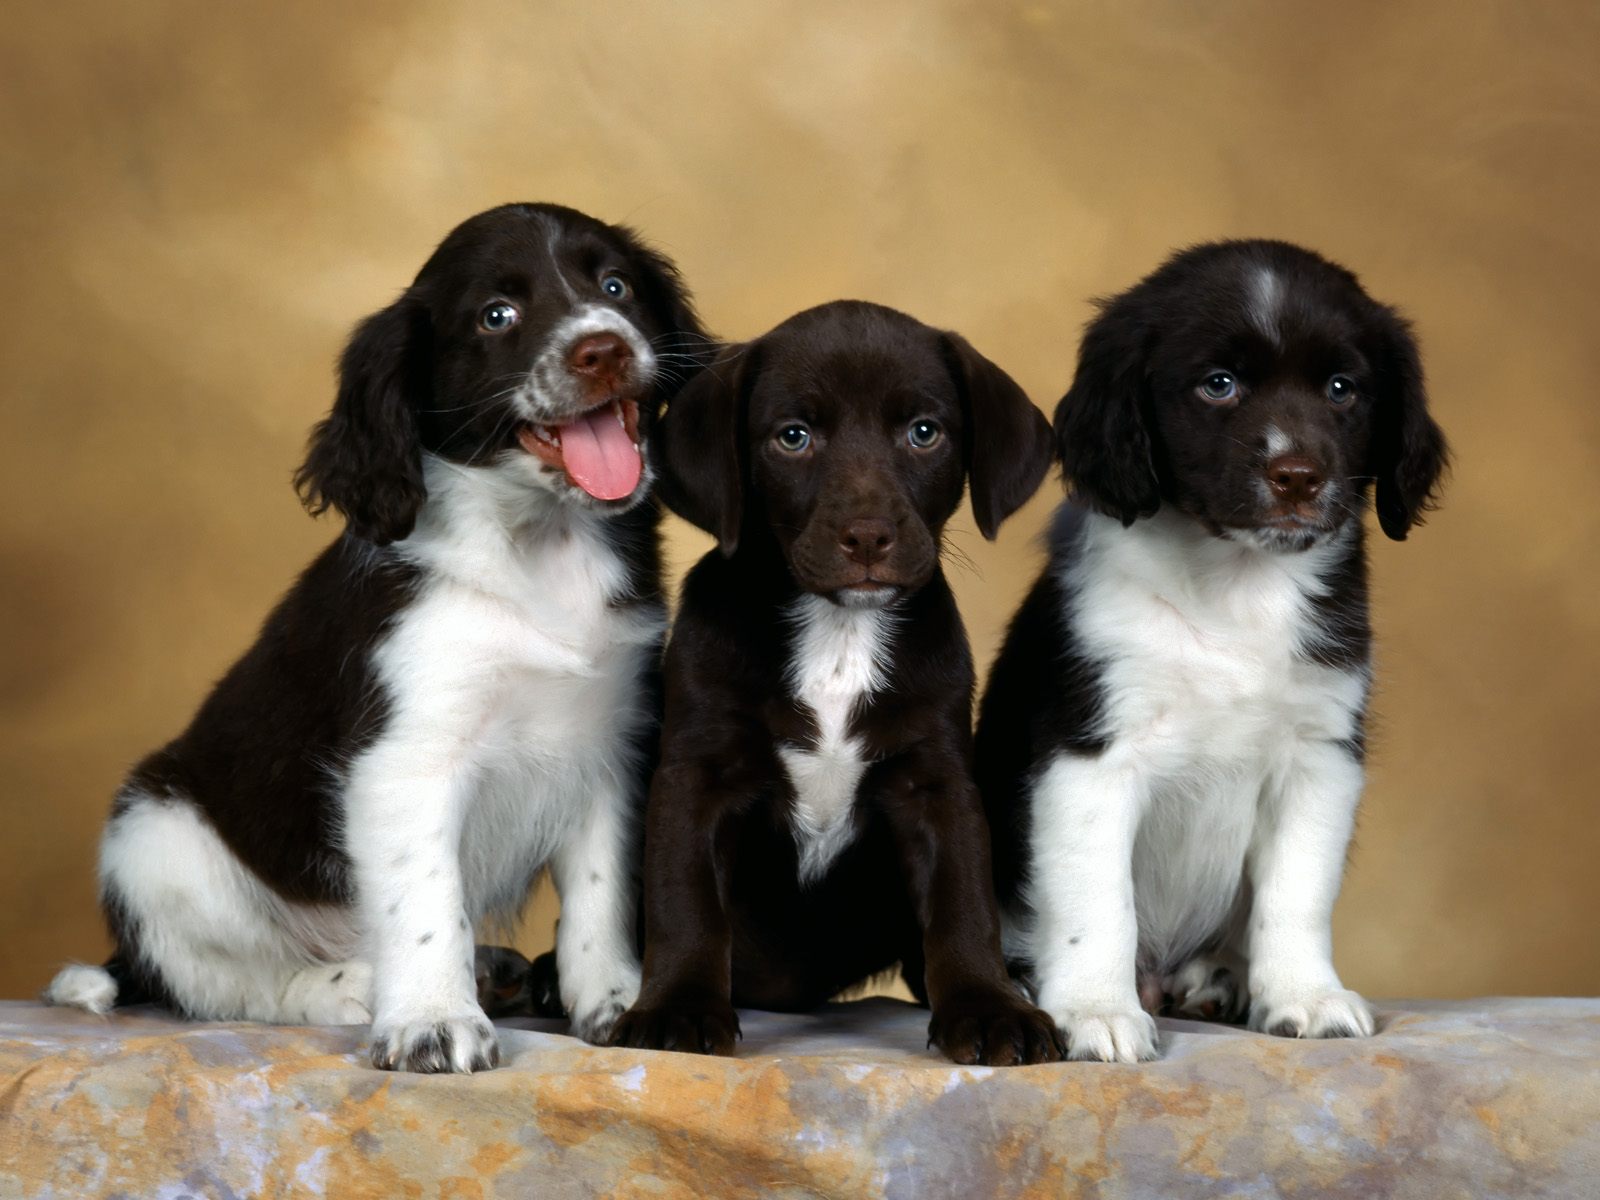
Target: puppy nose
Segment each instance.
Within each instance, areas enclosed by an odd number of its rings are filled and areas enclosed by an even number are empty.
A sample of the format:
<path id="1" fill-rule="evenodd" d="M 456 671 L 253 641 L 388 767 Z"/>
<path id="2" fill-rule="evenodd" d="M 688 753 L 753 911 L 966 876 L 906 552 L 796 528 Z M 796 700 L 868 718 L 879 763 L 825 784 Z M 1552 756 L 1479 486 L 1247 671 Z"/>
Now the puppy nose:
<path id="1" fill-rule="evenodd" d="M 608 332 L 586 336 L 573 345 L 568 355 L 568 366 L 574 373 L 595 378 L 617 376 L 632 357 L 632 352 L 626 342 L 619 336 Z"/>
<path id="2" fill-rule="evenodd" d="M 1325 479 L 1321 466 L 1309 457 L 1292 455 L 1275 457 L 1267 464 L 1265 472 L 1270 488 L 1277 498 L 1293 504 L 1308 503 L 1316 498 L 1324 487 Z"/>
<path id="3" fill-rule="evenodd" d="M 839 543 L 847 558 L 863 566 L 870 566 L 882 560 L 887 556 L 895 541 L 895 527 L 891 522 L 881 519 L 872 518 L 853 520 L 840 532 Z"/>

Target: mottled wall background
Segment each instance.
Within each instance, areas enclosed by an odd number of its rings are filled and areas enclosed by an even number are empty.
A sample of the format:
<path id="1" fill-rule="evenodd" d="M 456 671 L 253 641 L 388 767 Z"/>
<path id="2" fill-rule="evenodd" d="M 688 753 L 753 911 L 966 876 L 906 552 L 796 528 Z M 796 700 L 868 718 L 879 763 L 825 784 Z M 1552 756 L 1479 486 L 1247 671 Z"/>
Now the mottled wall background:
<path id="1" fill-rule="evenodd" d="M 746 337 L 806 305 L 841 296 L 871 297 L 964 332 L 1050 409 L 1067 384 L 1088 297 L 1127 286 L 1176 245 L 1226 235 L 1270 235 L 1305 242 L 1357 268 L 1373 291 L 1414 315 L 1457 468 L 1442 511 L 1405 545 L 1374 544 L 1382 670 L 1370 787 L 1337 928 L 1346 980 L 1377 995 L 1600 991 L 1599 755 L 1600 373 L 1600 8 L 1585 2 L 970 4 L 107 3 L 14 7 L 0 29 L 0 545 L 0 995 L 31 994 L 63 956 L 103 952 L 91 881 L 96 831 L 125 765 L 175 732 L 287 583 L 335 529 L 303 516 L 287 483 L 309 426 L 331 402 L 331 360 L 352 322 L 391 299 L 456 220 L 505 199 L 556 199 L 641 228 L 680 262 L 716 330 Z M 989 546 L 963 515 L 957 587 L 983 661 L 1040 557 L 1034 538 L 1060 491 L 1054 482 Z M 547 943 L 553 907 L 541 900 L 524 933 L 529 949 Z M 681 569 L 705 543 L 673 523 L 673 561 Z"/>

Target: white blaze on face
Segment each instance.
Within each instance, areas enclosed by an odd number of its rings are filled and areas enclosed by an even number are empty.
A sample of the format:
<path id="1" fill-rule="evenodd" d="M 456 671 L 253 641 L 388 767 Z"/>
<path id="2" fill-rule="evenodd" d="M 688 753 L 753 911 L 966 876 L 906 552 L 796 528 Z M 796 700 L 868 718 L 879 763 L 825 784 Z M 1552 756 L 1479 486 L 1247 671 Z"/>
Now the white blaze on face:
<path id="1" fill-rule="evenodd" d="M 1260 267 L 1254 273 L 1251 280 L 1248 308 L 1250 318 L 1262 335 L 1275 345 L 1280 343 L 1279 321 L 1282 302 L 1282 283 L 1270 268 Z"/>

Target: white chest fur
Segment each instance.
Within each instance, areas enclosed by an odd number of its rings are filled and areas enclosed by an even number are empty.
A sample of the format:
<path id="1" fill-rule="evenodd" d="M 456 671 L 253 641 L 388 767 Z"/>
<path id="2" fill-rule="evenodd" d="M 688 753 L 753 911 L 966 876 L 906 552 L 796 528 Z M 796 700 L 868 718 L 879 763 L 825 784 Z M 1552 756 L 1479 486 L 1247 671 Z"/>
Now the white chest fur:
<path id="1" fill-rule="evenodd" d="M 1066 569 L 1067 613 L 1087 653 L 1101 664 L 1108 763 L 1140 779 L 1144 800 L 1133 864 L 1142 948 L 1149 959 L 1183 956 L 1220 927 L 1235 902 L 1245 858 L 1261 817 L 1263 797 L 1307 742 L 1337 741 L 1353 736 L 1369 683 L 1366 670 L 1341 670 L 1306 661 L 1301 652 L 1316 635 L 1311 599 L 1326 593 L 1325 575 L 1350 548 L 1342 538 L 1298 554 L 1277 554 L 1212 536 L 1185 517 L 1164 512 L 1125 529 L 1105 516 L 1088 517 L 1081 552 Z"/>
<path id="2" fill-rule="evenodd" d="M 1087 518 L 1081 554 L 1067 568 L 1068 615 L 1088 654 L 1103 664 L 1106 734 L 1137 747 L 1141 759 L 1158 774 L 1183 772 L 1198 759 L 1244 765 L 1264 763 L 1286 738 L 1338 739 L 1351 737 L 1368 682 L 1365 673 L 1330 669 L 1301 657 L 1316 635 L 1310 601 L 1328 591 L 1325 576 L 1348 548 L 1347 534 L 1299 554 L 1277 554 L 1210 535 L 1188 518 L 1164 512 L 1127 528 L 1099 514 Z"/>
<path id="3" fill-rule="evenodd" d="M 792 822 L 799 853 L 799 872 L 802 883 L 818 879 L 855 836 L 854 800 L 867 764 L 860 739 L 850 736 L 850 723 L 860 703 L 881 687 L 889 652 L 892 616 L 884 608 L 852 609 L 833 604 L 822 597 L 803 596 L 790 612 L 796 627 L 786 676 L 795 698 L 811 712 L 817 729 L 813 746 L 783 746 L 778 750 L 795 793 Z"/>
<path id="4" fill-rule="evenodd" d="M 395 549 L 425 571 L 419 592 L 375 657 L 389 695 L 392 718 L 365 758 L 383 770 L 438 779 L 454 790 L 467 907 L 476 915 L 520 908 L 534 872 L 594 803 L 614 798 L 631 775 L 632 734 L 647 718 L 638 682 L 664 628 L 664 613 L 654 607 L 618 606 L 628 584 L 625 566 L 603 537 L 603 517 L 506 484 L 492 472 L 430 467 L 428 506 L 415 534 Z"/>

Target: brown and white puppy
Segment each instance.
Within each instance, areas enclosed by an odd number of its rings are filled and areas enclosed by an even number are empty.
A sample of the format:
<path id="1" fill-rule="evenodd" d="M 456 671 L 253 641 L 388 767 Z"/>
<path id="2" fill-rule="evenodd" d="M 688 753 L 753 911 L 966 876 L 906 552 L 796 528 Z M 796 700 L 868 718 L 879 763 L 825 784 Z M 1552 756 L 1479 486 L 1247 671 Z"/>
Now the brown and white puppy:
<path id="1" fill-rule="evenodd" d="M 663 499 L 721 542 L 689 574 L 665 659 L 666 701 L 660 763 L 652 782 L 645 839 L 645 977 L 639 1003 L 617 1023 L 617 1044 L 729 1054 L 739 1029 L 734 1006 L 805 1010 L 899 962 L 913 991 L 933 1007 L 929 1039 L 955 1061 L 1005 1064 L 1054 1060 L 1062 1053 L 1054 1027 L 1006 979 L 990 875 L 988 834 L 970 770 L 973 671 L 965 631 L 940 565 L 941 538 L 969 480 L 977 525 L 987 538 L 1037 488 L 1049 464 L 1049 427 L 1014 381 L 960 338 L 878 305 L 841 301 L 800 313 L 757 340 L 730 350 L 672 402 L 659 435 Z"/>
<path id="2" fill-rule="evenodd" d="M 1330 923 L 1362 788 L 1365 710 L 1372 675 L 1363 517 L 1373 494 L 1382 531 L 1402 540 L 1431 504 L 1446 458 L 1445 441 L 1428 412 L 1417 348 L 1404 320 L 1366 294 L 1351 273 L 1309 251 L 1277 241 L 1240 241 L 1192 247 L 1104 306 L 1084 337 L 1075 380 L 1055 414 L 1061 461 L 1075 493 L 1056 518 L 1049 564 L 1013 622 L 986 689 L 977 733 L 977 773 L 990 814 L 1008 954 L 1033 981 L 1039 1001 L 1069 1037 L 1071 1057 L 1134 1062 L 1157 1053 L 1150 1008 L 1239 1018 L 1266 1032 L 1307 1038 L 1371 1034 L 1375 1024 L 1365 1000 L 1343 986 L 1332 962 Z"/>
<path id="3" fill-rule="evenodd" d="M 117 949 L 107 968 L 67 967 L 46 996 L 93 1010 L 153 998 L 196 1018 L 371 1024 L 376 1065 L 418 1071 L 475 1071 L 496 1062 L 496 1038 L 475 994 L 473 928 L 484 917 L 514 918 L 547 863 L 562 896 L 563 1002 L 579 1035 L 602 1040 L 638 988 L 634 935 L 636 827 L 657 725 L 657 658 L 665 627 L 657 528 L 641 446 L 659 404 L 705 342 L 675 268 L 626 231 L 556 205 L 509 205 L 475 216 L 450 233 L 398 300 L 359 325 L 343 356 L 338 396 L 296 479 L 311 508 L 337 507 L 348 528 L 303 574 L 177 739 L 136 766 L 119 793 L 101 845 L 101 896 Z"/>

